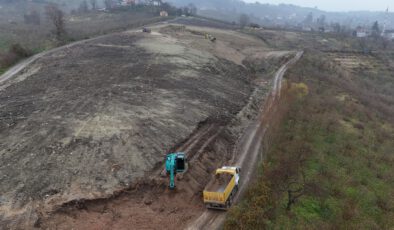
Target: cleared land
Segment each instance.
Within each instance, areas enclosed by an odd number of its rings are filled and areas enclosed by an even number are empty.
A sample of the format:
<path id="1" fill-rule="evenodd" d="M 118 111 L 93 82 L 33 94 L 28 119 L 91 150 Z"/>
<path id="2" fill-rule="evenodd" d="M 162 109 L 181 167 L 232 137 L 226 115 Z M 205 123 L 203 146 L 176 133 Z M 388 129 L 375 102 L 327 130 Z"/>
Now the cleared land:
<path id="1" fill-rule="evenodd" d="M 53 33 L 55 29 L 51 21 L 46 18 L 45 10 L 46 2 L 21 2 L 17 3 L 5 3 L 0 5 L 0 52 L 5 53 L 12 44 L 19 44 L 35 53 L 55 47 L 59 45 L 59 41 L 56 40 Z M 63 5 L 60 7 L 65 13 L 65 25 L 67 33 L 66 42 L 84 39 L 95 36 L 124 30 L 134 28 L 139 26 L 164 20 L 156 14 L 143 10 L 137 11 L 111 12 L 90 12 L 78 14 L 69 14 L 70 9 L 76 9 L 78 5 L 71 7 L 69 0 L 67 6 Z M 24 15 L 32 11 L 37 11 L 40 16 L 40 24 L 26 24 L 24 20 Z"/>
<path id="2" fill-rule="evenodd" d="M 66 33 L 60 39 L 56 37 L 54 24 L 48 18 L 45 12 L 45 8 L 50 1 L 8 1 L 0 3 L 0 74 L 4 73 L 14 65 L 24 59 L 36 53 L 41 54 L 56 47 L 71 43 L 75 41 L 79 41 L 105 34 L 107 34 L 139 27 L 143 25 L 169 20 L 169 17 L 159 17 L 158 12 L 154 12 L 148 8 L 136 8 L 125 10 L 110 11 L 106 12 L 92 10 L 84 13 L 76 12 L 69 14 L 71 10 L 76 9 L 81 0 L 74 1 L 65 1 L 59 6 L 65 13 L 64 21 Z"/>
<path id="3" fill-rule="evenodd" d="M 248 120 L 256 114 L 256 104 L 260 104 L 269 87 L 270 73 L 290 56 L 290 52 L 273 52 L 259 39 L 232 31 L 188 26 L 169 25 L 156 27 L 151 34 L 134 31 L 115 34 L 65 48 L 46 55 L 33 63 L 19 74 L 0 85 L 0 135 L 1 143 L 0 158 L 3 163 L 0 167 L 0 216 L 4 226 L 38 226 L 62 228 L 73 226 L 77 229 L 98 226 L 116 226 L 120 229 L 133 224 L 155 228 L 167 223 L 169 227 L 176 222 L 180 228 L 202 209 L 200 192 L 208 181 L 213 170 L 232 156 L 231 146 Z M 176 149 L 188 151 L 193 163 L 185 177 L 178 183 L 178 190 L 176 194 L 166 191 L 167 180 L 158 178 L 166 152 Z M 124 194 L 112 201 L 79 202 L 107 197 L 130 188 L 131 194 Z M 209 33 L 219 38 L 215 44 L 205 39 L 204 33 Z M 86 212 L 74 211 L 75 207 L 83 207 Z M 61 210 L 52 219 L 50 214 L 56 210 Z M 116 210 L 123 210 L 120 215 Z"/>

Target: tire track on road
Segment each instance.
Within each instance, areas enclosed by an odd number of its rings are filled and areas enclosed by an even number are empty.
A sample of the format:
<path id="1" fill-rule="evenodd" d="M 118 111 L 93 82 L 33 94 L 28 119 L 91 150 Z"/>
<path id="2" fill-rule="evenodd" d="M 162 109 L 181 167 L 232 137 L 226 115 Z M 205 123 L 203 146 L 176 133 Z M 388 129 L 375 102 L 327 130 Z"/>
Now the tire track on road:
<path id="1" fill-rule="evenodd" d="M 275 75 L 272 91 L 264 107 L 263 105 L 258 116 L 248 127 L 236 147 L 239 158 L 236 162 L 229 162 L 238 165 L 243 169 L 242 171 L 240 183 L 240 188 L 234 199 L 234 203 L 238 201 L 241 195 L 245 190 L 251 178 L 251 176 L 254 171 L 259 154 L 261 150 L 263 138 L 270 124 L 264 122 L 265 114 L 272 112 L 276 102 L 280 97 L 280 93 L 282 85 L 283 76 L 291 65 L 295 64 L 303 55 L 303 51 L 297 53 L 294 57 L 280 68 Z M 220 228 L 224 221 L 226 216 L 226 212 L 214 210 L 206 210 L 203 214 L 190 224 L 187 229 L 192 230 L 208 229 L 211 230 Z"/>
<path id="2" fill-rule="evenodd" d="M 209 125 L 204 127 L 199 130 L 195 133 L 182 145 L 180 147 L 176 148 L 175 152 L 184 152 L 186 155 L 187 159 L 195 159 L 198 154 L 205 149 L 212 140 L 212 139 L 218 135 L 218 133 L 215 133 L 209 137 L 207 141 L 200 143 L 201 140 L 212 132 L 212 130 L 216 127 L 213 123 Z M 159 173 L 161 177 L 166 177 L 166 172 L 165 168 L 161 167 L 160 169 L 160 173 Z M 193 154 L 192 150 L 199 144 L 206 147 L 202 147 L 197 151 Z"/>

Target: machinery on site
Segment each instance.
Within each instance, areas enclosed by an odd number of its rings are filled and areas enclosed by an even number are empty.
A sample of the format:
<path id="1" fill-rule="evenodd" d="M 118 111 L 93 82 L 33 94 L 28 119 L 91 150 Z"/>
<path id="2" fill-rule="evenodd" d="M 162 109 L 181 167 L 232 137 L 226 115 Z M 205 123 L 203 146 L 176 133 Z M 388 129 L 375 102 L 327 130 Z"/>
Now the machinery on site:
<path id="1" fill-rule="evenodd" d="M 204 190 L 203 193 L 204 202 L 207 208 L 215 209 L 219 209 L 226 210 L 231 207 L 233 200 L 235 195 L 238 190 L 239 186 L 240 173 L 241 169 L 240 167 L 231 167 L 225 166 L 216 170 L 216 171 L 214 180 L 210 181 Z"/>
<path id="2" fill-rule="evenodd" d="M 175 178 L 177 173 L 181 173 L 185 172 L 186 168 L 186 158 L 185 153 L 181 152 L 177 152 L 179 153 L 171 153 L 166 156 L 166 159 L 165 168 L 167 176 L 169 176 L 170 180 L 169 185 L 170 190 L 175 188 Z"/>
<path id="3" fill-rule="evenodd" d="M 142 32 L 147 33 L 151 33 L 151 29 L 150 29 L 146 27 L 145 26 L 142 30 Z"/>
<path id="4" fill-rule="evenodd" d="M 216 37 L 213 36 L 213 35 L 206 33 L 205 34 L 205 39 L 207 39 L 211 41 L 211 42 L 215 42 L 216 41 Z"/>

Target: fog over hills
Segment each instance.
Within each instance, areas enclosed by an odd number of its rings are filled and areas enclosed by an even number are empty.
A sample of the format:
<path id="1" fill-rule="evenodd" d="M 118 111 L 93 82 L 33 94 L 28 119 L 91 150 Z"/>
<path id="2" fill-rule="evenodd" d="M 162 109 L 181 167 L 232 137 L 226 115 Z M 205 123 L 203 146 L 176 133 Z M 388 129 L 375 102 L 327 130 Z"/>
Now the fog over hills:
<path id="1" fill-rule="evenodd" d="M 383 11 L 379 12 L 360 11 L 344 12 L 329 12 L 320 10 L 316 8 L 303 7 L 287 4 L 282 4 L 276 5 L 272 4 L 252 3 L 248 3 L 238 0 L 168 0 L 177 6 L 184 6 L 191 3 L 197 6 L 199 10 L 199 14 L 229 21 L 237 21 L 240 14 L 245 13 L 249 15 L 254 22 L 261 23 L 267 25 L 277 26 L 284 25 L 293 25 L 301 23 L 304 21 L 308 14 L 312 13 L 315 20 L 319 17 L 323 15 L 326 17 L 326 23 L 339 23 L 353 28 L 359 26 L 371 26 L 373 22 L 378 21 L 382 26 L 387 20 L 387 28 L 394 28 L 394 13 L 387 13 Z"/>
<path id="2" fill-rule="evenodd" d="M 377 20 L 382 28 L 385 23 L 386 27 L 394 29 L 394 13 L 381 11 L 380 12 L 364 11 L 338 12 L 331 12 L 325 11 L 315 8 L 298 6 L 290 4 L 266 4 L 257 2 L 253 3 L 249 3 L 239 0 L 161 0 L 167 2 L 179 7 L 186 6 L 193 3 L 198 9 L 198 14 L 200 15 L 233 22 L 238 22 L 240 14 L 248 14 L 252 21 L 267 26 L 298 26 L 302 25 L 309 14 L 312 14 L 314 21 L 323 16 L 327 25 L 334 23 L 339 23 L 344 26 L 351 28 L 356 28 L 357 26 L 370 27 Z M 68 10 L 76 9 L 83 0 L 34 0 L 30 1 L 24 0 L 0 0 L 0 7 L 5 4 L 16 3 L 31 4 L 31 2 L 44 5 L 50 2 L 55 2 L 62 6 L 63 9 Z M 100 7 L 104 7 L 103 0 L 96 0 Z M 123 0 L 112 0 L 118 2 Z M 139 2 L 144 2 L 143 0 Z"/>

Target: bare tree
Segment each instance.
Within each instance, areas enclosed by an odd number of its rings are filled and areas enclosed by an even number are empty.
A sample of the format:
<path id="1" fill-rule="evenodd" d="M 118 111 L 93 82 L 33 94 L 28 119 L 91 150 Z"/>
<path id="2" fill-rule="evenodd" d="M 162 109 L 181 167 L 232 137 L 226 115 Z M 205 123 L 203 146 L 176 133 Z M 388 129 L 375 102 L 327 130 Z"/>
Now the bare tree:
<path id="1" fill-rule="evenodd" d="M 154 5 L 157 6 L 161 6 L 163 3 L 163 1 L 161 0 L 153 0 Z"/>
<path id="2" fill-rule="evenodd" d="M 382 48 L 385 49 L 389 46 L 390 42 L 388 39 L 384 38 L 382 38 Z"/>
<path id="3" fill-rule="evenodd" d="M 64 15 L 63 11 L 58 8 L 55 4 L 50 4 L 45 7 L 45 11 L 48 18 L 53 24 L 55 27 L 55 33 L 58 38 L 60 38 L 66 34 L 65 27 L 64 19 Z"/>
<path id="4" fill-rule="evenodd" d="M 279 194 L 286 193 L 287 197 L 287 203 L 286 208 L 289 212 L 292 207 L 297 201 L 301 197 L 307 193 L 309 186 L 306 181 L 305 171 L 305 167 L 307 156 L 311 154 L 311 150 L 307 143 L 299 142 L 294 145 L 295 146 L 291 145 L 290 153 L 289 155 L 287 151 L 278 153 L 278 166 L 272 169 L 267 171 L 267 176 L 271 181 L 271 186 L 274 192 Z"/>
<path id="5" fill-rule="evenodd" d="M 379 36 L 380 37 L 381 32 L 380 29 L 378 21 L 375 21 L 372 27 L 372 35 L 376 40 Z"/>
<path id="6" fill-rule="evenodd" d="M 40 25 L 41 21 L 40 15 L 37 11 L 33 10 L 33 11 L 29 13 L 24 15 L 24 20 L 25 24 L 29 24 Z"/>
<path id="7" fill-rule="evenodd" d="M 188 6 L 189 10 L 189 15 L 194 16 L 197 14 L 197 7 L 192 3 L 191 2 Z"/>
<path id="8" fill-rule="evenodd" d="M 369 49 L 367 40 L 365 39 L 367 38 L 362 38 L 357 42 L 359 42 L 359 46 L 360 46 L 362 52 L 366 54 L 367 53 L 369 53 Z"/>
<path id="9" fill-rule="evenodd" d="M 97 8 L 97 0 L 90 0 L 90 5 L 91 3 L 92 10 L 96 10 Z"/>
<path id="10" fill-rule="evenodd" d="M 285 183 L 286 187 L 283 191 L 287 192 L 288 199 L 286 207 L 286 210 L 290 211 L 293 204 L 295 204 L 298 198 L 299 198 L 305 194 L 305 176 L 303 173 L 301 177 L 301 180 L 297 179 L 291 180 L 286 184 Z"/>
<path id="11" fill-rule="evenodd" d="M 245 14 L 241 14 L 240 19 L 239 17 L 239 21 L 241 28 L 244 28 L 250 21 L 250 20 L 249 16 Z"/>
<path id="12" fill-rule="evenodd" d="M 332 25 L 333 31 L 338 34 L 341 32 L 341 25 L 339 23 L 335 23 L 333 24 Z"/>
<path id="13" fill-rule="evenodd" d="M 145 0 L 145 3 L 144 4 L 149 6 L 153 6 L 154 4 L 154 0 Z"/>
<path id="14" fill-rule="evenodd" d="M 112 0 L 104 0 L 104 4 L 106 9 L 108 10 L 112 9 Z"/>
<path id="15" fill-rule="evenodd" d="M 182 14 L 188 16 L 190 15 L 190 9 L 187 7 L 183 7 L 182 10 Z"/>
<path id="16" fill-rule="evenodd" d="M 88 10 L 88 5 L 86 0 L 85 0 L 81 2 L 78 10 L 80 14 L 81 13 L 87 13 L 89 9 Z"/>
<path id="17" fill-rule="evenodd" d="M 310 26 L 313 24 L 314 16 L 313 18 L 313 14 L 311 11 L 307 16 L 304 21 L 304 24 Z"/>
<path id="18" fill-rule="evenodd" d="M 317 24 L 320 26 L 325 26 L 326 22 L 326 16 L 325 15 L 321 15 L 317 20 Z"/>

